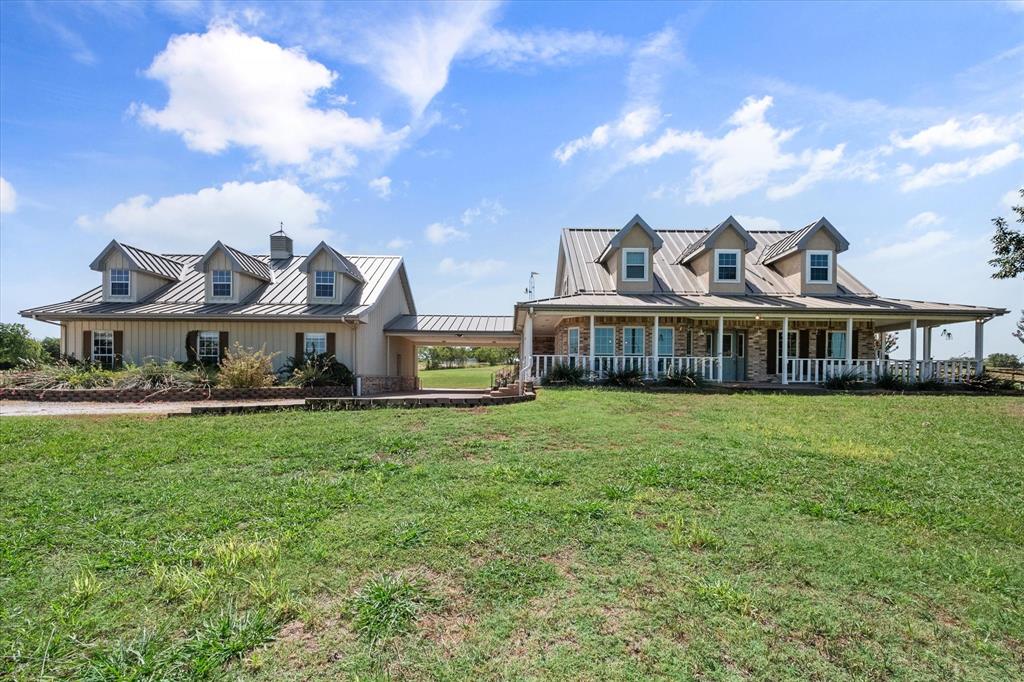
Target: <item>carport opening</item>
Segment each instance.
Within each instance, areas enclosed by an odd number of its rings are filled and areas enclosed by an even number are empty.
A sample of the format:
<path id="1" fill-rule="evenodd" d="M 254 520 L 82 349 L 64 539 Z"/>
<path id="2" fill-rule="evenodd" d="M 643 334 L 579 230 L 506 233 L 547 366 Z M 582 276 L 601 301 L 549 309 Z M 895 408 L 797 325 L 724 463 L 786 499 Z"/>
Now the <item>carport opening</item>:
<path id="1" fill-rule="evenodd" d="M 515 377 L 519 359 L 518 348 L 494 346 L 439 346 L 422 346 L 418 348 L 419 374 L 421 388 L 426 389 L 458 388 L 481 389 L 490 388 L 498 384 L 503 377 L 511 376 Z"/>

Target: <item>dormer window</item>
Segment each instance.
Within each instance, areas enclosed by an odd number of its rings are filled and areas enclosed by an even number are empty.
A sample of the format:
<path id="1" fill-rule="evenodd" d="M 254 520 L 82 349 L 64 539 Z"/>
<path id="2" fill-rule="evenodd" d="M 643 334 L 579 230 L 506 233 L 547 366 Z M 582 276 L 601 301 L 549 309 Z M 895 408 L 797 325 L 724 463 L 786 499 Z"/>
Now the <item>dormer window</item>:
<path id="1" fill-rule="evenodd" d="M 331 271 L 315 271 L 315 279 L 314 284 L 315 288 L 314 295 L 318 298 L 334 298 L 335 293 L 335 272 Z"/>
<path id="2" fill-rule="evenodd" d="M 832 251 L 808 251 L 807 256 L 807 280 L 809 283 L 832 284 Z"/>
<path id="3" fill-rule="evenodd" d="M 622 277 L 623 281 L 634 281 L 639 282 L 648 280 L 648 249 L 644 248 L 622 248 L 623 258 L 623 268 Z"/>
<path id="4" fill-rule="evenodd" d="M 130 296 L 130 271 L 126 269 L 110 269 L 110 296 L 115 297 L 126 297 Z"/>
<path id="5" fill-rule="evenodd" d="M 740 282 L 740 277 L 739 265 L 742 252 L 738 249 L 719 249 L 715 251 L 715 262 L 714 282 Z"/>
<path id="6" fill-rule="evenodd" d="M 213 270 L 211 274 L 212 290 L 212 296 L 220 298 L 220 297 L 229 298 L 232 296 L 232 271 L 228 270 Z"/>

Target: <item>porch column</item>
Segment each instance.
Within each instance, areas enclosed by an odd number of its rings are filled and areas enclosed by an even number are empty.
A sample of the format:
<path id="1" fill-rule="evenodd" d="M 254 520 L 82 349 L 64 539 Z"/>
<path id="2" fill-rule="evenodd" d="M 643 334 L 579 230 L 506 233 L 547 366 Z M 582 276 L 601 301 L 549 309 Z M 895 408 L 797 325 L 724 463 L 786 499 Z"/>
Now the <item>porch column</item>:
<path id="1" fill-rule="evenodd" d="M 596 370 L 595 357 L 595 316 L 591 314 L 589 322 L 589 357 L 588 359 L 590 367 L 589 368 L 592 376 Z"/>
<path id="2" fill-rule="evenodd" d="M 533 311 L 529 309 L 525 320 L 523 336 L 523 355 L 525 367 L 529 369 L 528 377 L 533 378 Z"/>
<path id="3" fill-rule="evenodd" d="M 785 385 L 789 383 L 788 376 L 788 360 L 789 356 L 788 351 L 788 317 L 783 317 L 781 348 L 781 383 Z"/>
<path id="4" fill-rule="evenodd" d="M 984 321 L 983 319 L 976 320 L 975 333 L 975 375 L 980 376 L 983 371 L 983 329 Z"/>
<path id="5" fill-rule="evenodd" d="M 720 316 L 718 321 L 717 338 L 717 352 L 718 374 L 718 381 L 723 383 L 724 379 L 723 356 L 724 328 L 724 316 Z"/>
<path id="6" fill-rule="evenodd" d="M 916 319 L 912 319 L 910 329 L 911 338 L 910 339 L 910 377 L 912 381 L 917 381 L 919 377 L 917 369 L 917 335 L 918 327 Z"/>
<path id="7" fill-rule="evenodd" d="M 854 322 L 852 317 L 847 319 L 846 331 L 845 358 L 847 369 L 851 368 L 853 356 L 853 332 Z"/>
<path id="8" fill-rule="evenodd" d="M 933 327 L 929 325 L 925 325 L 922 330 L 922 357 L 923 365 L 922 378 L 927 379 L 931 378 L 932 344 L 932 333 Z"/>
<path id="9" fill-rule="evenodd" d="M 659 324 L 659 316 L 655 314 L 653 320 L 652 354 L 654 361 L 653 368 L 648 371 L 656 380 L 658 377 L 659 353 L 658 352 Z"/>

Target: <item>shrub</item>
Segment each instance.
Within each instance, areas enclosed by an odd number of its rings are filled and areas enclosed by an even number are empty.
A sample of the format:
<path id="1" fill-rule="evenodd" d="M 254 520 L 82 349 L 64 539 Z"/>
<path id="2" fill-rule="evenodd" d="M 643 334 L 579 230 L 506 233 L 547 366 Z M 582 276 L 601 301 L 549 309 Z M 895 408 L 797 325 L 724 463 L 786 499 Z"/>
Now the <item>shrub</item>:
<path id="1" fill-rule="evenodd" d="M 979 376 L 975 377 L 968 377 L 963 379 L 962 385 L 970 390 L 984 392 L 992 391 L 1019 390 L 1017 386 L 1013 380 L 994 376 L 988 373 L 983 373 Z"/>
<path id="2" fill-rule="evenodd" d="M 65 359 L 52 364 L 44 364 L 34 361 L 21 363 L 16 369 L 2 373 L 0 377 L 0 386 L 38 390 L 105 388 L 114 387 L 117 373 L 90 362 L 71 363 Z"/>
<path id="3" fill-rule="evenodd" d="M 494 383 L 494 388 L 500 388 L 508 386 L 516 382 L 517 380 L 517 372 L 513 369 L 502 369 L 495 374 Z"/>
<path id="4" fill-rule="evenodd" d="M 634 388 L 643 386 L 643 375 L 641 371 L 637 369 L 625 369 L 618 371 L 609 371 L 606 376 L 604 382 L 605 386 L 611 386 L 627 388 Z"/>
<path id="5" fill-rule="evenodd" d="M 913 385 L 913 388 L 917 390 L 928 391 L 940 391 L 945 389 L 946 385 L 938 380 L 932 379 L 929 379 L 920 381 Z"/>
<path id="6" fill-rule="evenodd" d="M 568 385 L 575 386 L 583 384 L 586 380 L 586 371 L 584 367 L 580 365 L 571 365 L 563 363 L 556 363 L 544 378 L 543 383 L 546 385 Z"/>
<path id="7" fill-rule="evenodd" d="M 258 350 L 242 347 L 237 343 L 226 352 L 225 358 L 221 363 L 217 378 L 217 384 L 224 387 L 235 388 L 258 388 L 270 386 L 275 383 L 272 361 L 276 353 L 267 353 L 264 347 Z"/>
<path id="8" fill-rule="evenodd" d="M 861 375 L 856 370 L 848 369 L 839 373 L 829 376 L 824 383 L 825 388 L 835 390 L 845 390 L 853 387 L 862 380 Z"/>
<path id="9" fill-rule="evenodd" d="M 879 375 L 875 382 L 876 387 L 883 389 L 896 390 L 902 390 L 906 387 L 904 381 L 898 376 L 891 372 L 887 371 Z"/>
<path id="10" fill-rule="evenodd" d="M 353 374 L 347 366 L 337 361 L 334 354 L 312 354 L 304 357 L 301 363 L 296 363 L 295 357 L 291 357 L 283 370 L 289 384 L 306 387 L 321 386 L 351 386 L 354 382 Z"/>
<path id="11" fill-rule="evenodd" d="M 140 366 L 128 366 L 123 370 L 115 374 L 114 381 L 115 387 L 121 389 L 175 389 L 208 388 L 211 383 L 210 375 L 201 367 L 187 368 L 172 359 L 162 361 L 148 360 Z"/>
<path id="12" fill-rule="evenodd" d="M 703 375 L 700 371 L 672 368 L 662 379 L 661 383 L 666 386 L 681 388 L 697 388 L 702 387 L 705 383 Z"/>

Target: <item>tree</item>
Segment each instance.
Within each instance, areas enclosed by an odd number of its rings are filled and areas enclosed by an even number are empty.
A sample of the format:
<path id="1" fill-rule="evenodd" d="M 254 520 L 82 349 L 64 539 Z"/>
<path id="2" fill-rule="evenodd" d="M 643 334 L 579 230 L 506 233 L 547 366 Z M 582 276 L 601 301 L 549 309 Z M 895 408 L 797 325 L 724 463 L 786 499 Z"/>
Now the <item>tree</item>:
<path id="1" fill-rule="evenodd" d="M 59 360 L 61 356 L 60 339 L 53 337 L 45 337 L 41 342 L 41 347 L 44 358 L 52 361 Z"/>
<path id="2" fill-rule="evenodd" d="M 994 257 L 988 263 L 997 269 L 992 278 L 1007 279 L 1016 277 L 1024 272 L 1024 231 L 1016 230 L 1009 227 L 1007 221 L 1000 216 L 991 220 L 997 229 L 992 238 Z M 1012 211 L 1017 214 L 1016 222 L 1024 225 L 1024 186 L 1019 191 L 1022 200 L 1021 205 L 1013 206 Z"/>
<path id="3" fill-rule="evenodd" d="M 1023 343 L 1024 343 L 1024 310 L 1021 310 L 1021 317 L 1017 324 L 1017 329 L 1011 334 L 1015 337 Z"/>
<path id="4" fill-rule="evenodd" d="M 32 338 L 27 328 L 23 324 L 9 323 L 0 323 L 0 368 L 12 368 L 22 361 L 39 361 L 41 356 L 41 347 L 38 341 Z"/>
<path id="5" fill-rule="evenodd" d="M 992 353 L 985 360 L 986 365 L 994 367 L 1017 369 L 1022 366 L 1021 360 L 1016 355 L 1008 353 Z"/>

